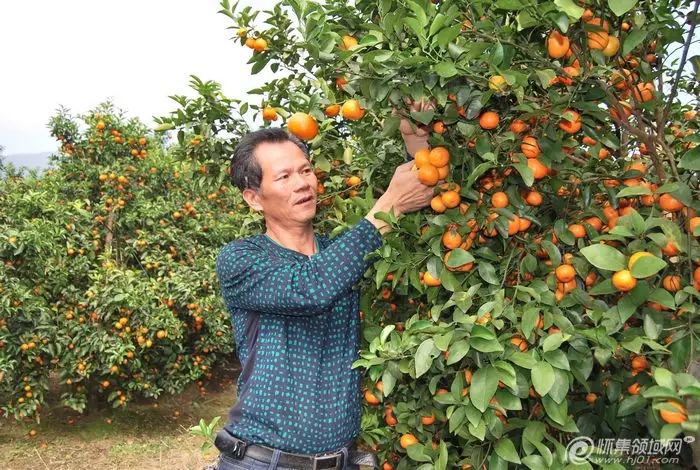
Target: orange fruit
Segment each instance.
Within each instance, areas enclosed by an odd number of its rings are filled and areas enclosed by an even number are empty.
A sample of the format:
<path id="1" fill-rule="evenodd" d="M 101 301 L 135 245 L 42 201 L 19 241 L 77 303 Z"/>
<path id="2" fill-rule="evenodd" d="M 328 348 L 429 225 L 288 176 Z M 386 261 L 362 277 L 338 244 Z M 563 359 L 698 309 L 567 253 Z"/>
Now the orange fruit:
<path id="1" fill-rule="evenodd" d="M 575 279 L 576 273 L 575 269 L 570 265 L 566 264 L 562 264 L 555 269 L 555 275 L 559 281 L 565 283 Z"/>
<path id="2" fill-rule="evenodd" d="M 529 191 L 525 197 L 525 201 L 528 205 L 533 206 L 539 206 L 541 205 L 543 201 L 543 197 L 542 196 L 539 192 L 535 191 Z"/>
<path id="3" fill-rule="evenodd" d="M 414 158 L 414 162 L 417 168 L 421 168 L 421 167 L 426 165 L 430 165 L 429 157 L 430 153 L 430 148 L 422 148 L 415 153 Z"/>
<path id="4" fill-rule="evenodd" d="M 581 130 L 582 124 L 581 117 L 579 113 L 572 109 L 567 109 L 564 113 L 570 120 L 564 117 L 560 120 L 558 125 L 560 129 L 567 133 L 573 134 Z"/>
<path id="5" fill-rule="evenodd" d="M 670 212 L 676 212 L 680 210 L 685 207 L 685 205 L 672 196 L 670 193 L 665 193 L 660 196 L 659 201 L 659 206 L 664 210 Z"/>
<path id="6" fill-rule="evenodd" d="M 360 105 L 359 100 L 351 99 L 344 102 L 341 108 L 341 113 L 343 118 L 355 121 L 360 119 L 365 115 L 365 111 Z"/>
<path id="7" fill-rule="evenodd" d="M 263 109 L 262 116 L 264 121 L 276 121 L 278 116 L 276 111 L 273 107 L 267 106 Z"/>
<path id="8" fill-rule="evenodd" d="M 688 420 L 687 412 L 684 405 L 675 401 L 669 400 L 665 403 L 667 403 L 676 409 L 678 411 L 669 411 L 662 409 L 659 410 L 660 416 L 663 421 L 669 424 L 679 424 L 684 422 Z"/>
<path id="9" fill-rule="evenodd" d="M 358 45 L 358 41 L 355 37 L 348 35 L 344 35 L 342 38 L 342 44 L 339 46 L 341 50 L 348 50 L 353 48 L 357 46 Z"/>
<path id="10" fill-rule="evenodd" d="M 290 117 L 287 122 L 288 131 L 290 132 L 301 140 L 310 140 L 316 137 L 319 129 L 316 121 L 314 117 L 306 113 L 301 112 L 297 112 Z"/>
<path id="11" fill-rule="evenodd" d="M 437 168 L 438 174 L 440 180 L 444 180 L 449 174 L 449 165 L 445 165 L 445 166 Z"/>
<path id="12" fill-rule="evenodd" d="M 584 219 L 584 222 L 588 224 L 593 227 L 596 231 L 600 231 L 602 228 L 603 224 L 601 219 L 597 217 L 596 218 L 595 216 Z"/>
<path id="13" fill-rule="evenodd" d="M 334 117 L 338 115 L 341 109 L 340 105 L 336 104 L 331 104 L 326 107 L 324 111 L 325 115 L 329 117 Z"/>
<path id="14" fill-rule="evenodd" d="M 492 195 L 491 199 L 491 203 L 493 207 L 498 208 L 504 208 L 509 205 L 509 200 L 507 194 L 503 192 L 497 192 Z"/>
<path id="15" fill-rule="evenodd" d="M 432 415 L 428 415 L 430 416 L 422 416 L 421 419 L 421 423 L 424 425 L 430 425 L 434 424 L 436 420 L 434 416 Z"/>
<path id="16" fill-rule="evenodd" d="M 471 384 L 472 378 L 472 374 L 471 370 L 467 369 L 465 369 L 464 372 L 464 378 L 467 385 Z"/>
<path id="17" fill-rule="evenodd" d="M 255 38 L 249 37 L 248 37 L 245 42 L 245 46 L 249 48 L 254 49 L 255 45 Z"/>
<path id="18" fill-rule="evenodd" d="M 641 388 L 640 384 L 635 382 L 628 387 L 627 390 L 630 394 L 631 395 L 638 395 Z"/>
<path id="19" fill-rule="evenodd" d="M 494 75 L 489 78 L 488 83 L 490 90 L 497 93 L 502 92 L 506 90 L 508 86 L 506 79 L 501 75 Z"/>
<path id="20" fill-rule="evenodd" d="M 594 139 L 588 136 L 584 136 L 582 139 L 582 143 L 589 146 L 593 146 L 597 144 L 597 140 Z"/>
<path id="21" fill-rule="evenodd" d="M 681 287 L 681 277 L 677 275 L 668 275 L 663 278 L 662 284 L 664 288 L 668 291 L 672 293 L 677 292 Z"/>
<path id="22" fill-rule="evenodd" d="M 570 42 L 567 36 L 563 35 L 559 31 L 555 30 L 548 35 L 546 42 L 548 43 L 546 44 L 548 53 L 551 58 L 558 59 L 564 57 L 570 49 Z"/>
<path id="23" fill-rule="evenodd" d="M 609 35 L 608 37 L 608 41 L 607 45 L 603 48 L 602 53 L 604 56 L 609 57 L 616 55 L 620 48 L 620 42 L 619 38 L 615 36 Z"/>
<path id="24" fill-rule="evenodd" d="M 438 278 L 433 277 L 429 272 L 425 272 L 423 276 L 423 283 L 427 286 L 431 287 L 435 287 L 441 285 L 441 280 Z"/>
<path id="25" fill-rule="evenodd" d="M 635 86 L 632 90 L 632 94 L 635 99 L 639 102 L 644 102 L 652 100 L 654 95 L 654 85 L 649 82 L 645 83 L 640 83 Z"/>
<path id="26" fill-rule="evenodd" d="M 575 238 L 584 238 L 586 235 L 585 227 L 583 225 L 579 224 L 571 224 L 568 226 L 568 230 L 573 234 Z"/>
<path id="27" fill-rule="evenodd" d="M 697 217 L 692 217 L 688 222 L 688 230 L 690 234 L 694 236 L 695 233 L 697 228 L 700 227 L 700 217 L 696 216 Z"/>
<path id="28" fill-rule="evenodd" d="M 443 121 L 438 121 L 433 124 L 433 131 L 438 134 L 442 134 L 446 131 L 446 127 Z"/>
<path id="29" fill-rule="evenodd" d="M 598 397 L 596 393 L 591 392 L 587 394 L 585 398 L 586 402 L 590 404 L 594 404 L 597 400 Z"/>
<path id="30" fill-rule="evenodd" d="M 450 190 L 442 193 L 441 195 L 441 199 L 444 205 L 448 208 L 453 208 L 459 206 L 461 201 L 461 198 L 458 192 L 454 190 Z"/>
<path id="31" fill-rule="evenodd" d="M 262 38 L 258 38 L 253 41 L 252 48 L 257 52 L 262 52 L 266 50 L 268 46 L 267 41 Z"/>
<path id="32" fill-rule="evenodd" d="M 418 439 L 412 434 L 407 434 L 401 435 L 400 442 L 401 447 L 405 449 L 414 444 L 418 444 Z"/>
<path id="33" fill-rule="evenodd" d="M 437 168 L 444 167 L 448 165 L 450 161 L 450 155 L 448 150 L 444 147 L 436 147 L 430 150 L 429 156 L 429 160 L 430 164 Z"/>
<path id="34" fill-rule="evenodd" d="M 608 45 L 610 36 L 607 32 L 601 32 L 589 32 L 587 35 L 588 40 L 587 43 L 589 48 L 592 49 L 604 50 L 607 45 Z"/>
<path id="35" fill-rule="evenodd" d="M 527 352 L 528 350 L 528 345 L 524 338 L 523 338 L 519 336 L 515 336 L 511 338 L 510 342 L 514 345 L 519 348 L 521 352 Z"/>
<path id="36" fill-rule="evenodd" d="M 439 180 L 439 176 L 437 168 L 431 164 L 420 167 L 418 170 L 418 178 L 420 182 L 428 186 L 435 186 Z"/>
<path id="37" fill-rule="evenodd" d="M 346 183 L 347 186 L 350 187 L 355 186 L 361 184 L 361 179 L 357 176 L 354 175 L 347 178 Z"/>
<path id="38" fill-rule="evenodd" d="M 449 230 L 445 231 L 442 237 L 442 242 L 445 247 L 451 250 L 460 246 L 462 242 L 462 238 L 460 234 L 454 228 Z"/>
<path id="39" fill-rule="evenodd" d="M 631 364 L 631 366 L 633 370 L 644 370 L 648 368 L 649 364 L 645 356 L 636 356 L 632 359 Z"/>
<path id="40" fill-rule="evenodd" d="M 380 400 L 369 390 L 366 390 L 364 394 L 364 398 L 367 403 L 372 406 L 376 406 L 380 404 Z"/>
<path id="41" fill-rule="evenodd" d="M 482 128 L 488 130 L 494 129 L 498 127 L 500 119 L 498 113 L 491 111 L 487 111 L 482 114 L 479 119 L 479 123 Z"/>
<path id="42" fill-rule="evenodd" d="M 540 162 L 540 160 L 536 158 L 528 158 L 527 163 L 528 167 L 533 171 L 534 177 L 537 180 L 541 179 L 548 175 L 549 171 L 549 168 Z"/>
<path id="43" fill-rule="evenodd" d="M 681 252 L 675 242 L 671 241 L 668 241 L 666 245 L 667 246 L 662 247 L 662 253 L 670 257 L 678 255 Z"/>
<path id="44" fill-rule="evenodd" d="M 432 209 L 437 213 L 444 213 L 447 209 L 447 208 L 442 201 L 442 199 L 440 195 L 436 195 L 438 196 L 433 197 L 430 204 Z"/>
<path id="45" fill-rule="evenodd" d="M 537 139 L 533 136 L 527 136 L 523 138 L 521 146 L 521 151 L 528 159 L 532 159 L 536 158 L 540 155 L 541 151 Z"/>
<path id="46" fill-rule="evenodd" d="M 514 133 L 519 134 L 527 130 L 529 126 L 522 120 L 520 119 L 514 119 L 511 124 L 510 126 L 510 130 Z"/>
<path id="47" fill-rule="evenodd" d="M 636 285 L 637 281 L 631 274 L 629 270 L 622 270 L 615 273 L 612 278 L 612 282 L 614 287 L 622 292 L 626 292 L 633 289 Z"/>
<path id="48" fill-rule="evenodd" d="M 382 470 L 394 470 L 394 468 L 392 464 L 388 462 L 385 461 L 382 466 Z"/>

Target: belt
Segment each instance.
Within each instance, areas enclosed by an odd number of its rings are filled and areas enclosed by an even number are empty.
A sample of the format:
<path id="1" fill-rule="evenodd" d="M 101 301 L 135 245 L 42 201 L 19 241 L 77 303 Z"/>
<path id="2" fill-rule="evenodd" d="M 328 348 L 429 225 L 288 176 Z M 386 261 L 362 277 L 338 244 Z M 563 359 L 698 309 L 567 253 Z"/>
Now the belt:
<path id="1" fill-rule="evenodd" d="M 312 455 L 306 454 L 298 454 L 280 451 L 278 465 L 282 467 L 287 467 L 302 470 L 342 469 L 346 463 L 360 464 L 376 468 L 376 461 L 372 454 L 361 452 L 349 452 L 348 462 L 344 462 L 344 456 L 342 452 Z M 225 430 L 221 430 L 216 434 L 215 445 L 222 454 L 238 459 L 248 456 L 253 459 L 267 463 L 271 462 L 276 449 L 260 445 L 247 443 L 233 436 Z"/>

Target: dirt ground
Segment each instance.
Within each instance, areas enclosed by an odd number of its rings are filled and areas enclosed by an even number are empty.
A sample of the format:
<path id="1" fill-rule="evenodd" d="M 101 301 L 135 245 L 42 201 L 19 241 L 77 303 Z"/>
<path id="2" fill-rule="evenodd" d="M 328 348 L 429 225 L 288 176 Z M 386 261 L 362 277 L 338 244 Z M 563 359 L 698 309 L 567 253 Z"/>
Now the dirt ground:
<path id="1" fill-rule="evenodd" d="M 42 415 L 41 424 L 3 419 L 0 423 L 0 470 L 40 469 L 60 470 L 153 469 L 193 470 L 215 461 L 218 451 L 213 447 L 203 453 L 201 449 L 204 439 L 191 435 L 188 429 L 202 418 L 208 423 L 216 416 L 221 416 L 217 429 L 225 423 L 228 410 L 235 400 L 235 377 L 229 376 L 210 386 L 202 397 L 194 384 L 184 394 L 138 403 L 130 403 L 127 409 L 106 409 L 89 416 L 82 416 L 64 408 L 54 408 Z M 32 428 L 38 433 L 34 438 L 28 436 Z"/>

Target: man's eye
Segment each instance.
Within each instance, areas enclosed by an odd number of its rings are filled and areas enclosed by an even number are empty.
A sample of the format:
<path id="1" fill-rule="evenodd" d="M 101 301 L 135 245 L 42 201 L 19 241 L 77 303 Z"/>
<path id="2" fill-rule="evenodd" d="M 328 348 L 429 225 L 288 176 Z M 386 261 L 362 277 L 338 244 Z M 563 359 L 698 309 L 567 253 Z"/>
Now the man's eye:
<path id="1" fill-rule="evenodd" d="M 282 175 L 278 177 L 278 180 L 280 180 L 288 178 L 288 175 L 284 174 L 286 175 Z"/>
<path id="2" fill-rule="evenodd" d="M 308 174 L 312 172 L 313 171 L 309 168 L 307 168 L 303 170 L 304 175 L 305 174 Z"/>

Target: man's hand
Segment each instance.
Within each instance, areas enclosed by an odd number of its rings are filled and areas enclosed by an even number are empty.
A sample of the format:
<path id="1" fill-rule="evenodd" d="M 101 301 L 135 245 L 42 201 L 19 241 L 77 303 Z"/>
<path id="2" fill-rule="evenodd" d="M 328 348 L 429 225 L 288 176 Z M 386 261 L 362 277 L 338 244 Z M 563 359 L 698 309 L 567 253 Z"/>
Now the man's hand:
<path id="1" fill-rule="evenodd" d="M 385 222 L 375 218 L 374 215 L 378 212 L 389 212 L 392 208 L 396 216 L 416 211 L 429 205 L 433 195 L 433 188 L 423 184 L 418 180 L 416 172 L 412 170 L 413 162 L 409 162 L 398 166 L 386 191 L 377 201 L 372 209 L 366 217 L 371 222 L 383 233 L 390 228 Z"/>
<path id="2" fill-rule="evenodd" d="M 429 126 L 418 125 L 413 123 L 405 117 L 401 119 L 399 128 L 406 147 L 407 152 L 413 157 L 418 150 L 428 147 L 428 138 L 430 131 Z M 425 99 L 418 101 L 410 102 L 410 112 L 417 112 L 435 110 L 435 102 Z"/>

